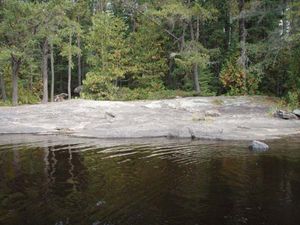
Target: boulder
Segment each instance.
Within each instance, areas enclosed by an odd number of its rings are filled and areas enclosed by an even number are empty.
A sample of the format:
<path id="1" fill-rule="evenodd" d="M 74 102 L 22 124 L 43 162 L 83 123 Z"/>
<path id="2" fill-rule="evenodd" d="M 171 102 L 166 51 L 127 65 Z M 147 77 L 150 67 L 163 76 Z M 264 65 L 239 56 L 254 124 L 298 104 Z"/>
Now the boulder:
<path id="1" fill-rule="evenodd" d="M 277 112 L 276 110 L 275 117 L 278 117 L 282 119 L 289 120 L 294 119 L 298 119 L 298 115 L 297 117 L 294 113 L 286 112 L 288 111 L 279 110 Z"/>
<path id="2" fill-rule="evenodd" d="M 61 94 L 56 95 L 54 99 L 55 102 L 60 102 L 65 100 L 68 96 L 69 95 L 65 93 L 61 93 Z"/>
<path id="3" fill-rule="evenodd" d="M 79 86 L 74 89 L 74 93 L 79 94 L 81 93 L 83 89 L 83 85 L 81 85 Z"/>
<path id="4" fill-rule="evenodd" d="M 300 117 L 300 109 L 296 109 L 293 111 L 293 115 L 294 114 L 299 117 Z"/>
<path id="5" fill-rule="evenodd" d="M 253 140 L 249 147 L 250 150 L 255 151 L 267 151 L 269 148 L 269 146 L 265 143 L 258 141 L 254 140 L 254 142 Z"/>

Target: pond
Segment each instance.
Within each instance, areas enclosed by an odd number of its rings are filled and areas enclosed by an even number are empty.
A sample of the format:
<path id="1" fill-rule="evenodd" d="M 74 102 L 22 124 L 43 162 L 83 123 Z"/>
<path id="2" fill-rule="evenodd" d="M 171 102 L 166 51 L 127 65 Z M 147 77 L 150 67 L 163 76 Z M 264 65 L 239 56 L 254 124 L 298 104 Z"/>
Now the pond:
<path id="1" fill-rule="evenodd" d="M 31 143 L 0 143 L 0 224 L 11 225 L 78 225 L 206 225 L 234 225 L 238 224 L 265 225 L 300 225 L 300 142 L 295 138 L 279 140 L 268 142 L 271 148 L 269 152 L 255 153 L 248 151 L 246 142 L 196 141 L 190 142 L 168 141 L 128 144 L 119 144 L 115 146 L 101 146 L 101 141 L 96 144 L 88 141 L 75 143 L 48 141 L 45 137 L 43 141 Z"/>

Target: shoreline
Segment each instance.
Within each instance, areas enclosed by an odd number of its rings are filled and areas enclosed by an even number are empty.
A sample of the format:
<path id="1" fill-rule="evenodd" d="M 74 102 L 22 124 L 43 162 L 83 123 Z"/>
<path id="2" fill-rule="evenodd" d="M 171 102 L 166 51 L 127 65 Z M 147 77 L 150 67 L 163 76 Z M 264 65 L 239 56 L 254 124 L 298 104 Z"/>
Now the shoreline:
<path id="1" fill-rule="evenodd" d="M 231 97 L 222 96 L 218 97 L 194 97 L 163 100 L 142 100 L 125 102 L 111 101 L 97 101 L 77 99 L 56 103 L 32 105 L 26 105 L 15 107 L 0 107 L 0 134 L 5 135 L 23 134 L 38 135 L 59 135 L 77 138 L 116 139 L 151 139 L 155 138 L 176 139 L 237 140 L 268 140 L 300 134 L 300 120 L 285 120 L 273 117 L 270 113 L 275 106 L 274 102 L 270 101 L 268 97 L 258 96 L 251 97 L 247 96 Z"/>

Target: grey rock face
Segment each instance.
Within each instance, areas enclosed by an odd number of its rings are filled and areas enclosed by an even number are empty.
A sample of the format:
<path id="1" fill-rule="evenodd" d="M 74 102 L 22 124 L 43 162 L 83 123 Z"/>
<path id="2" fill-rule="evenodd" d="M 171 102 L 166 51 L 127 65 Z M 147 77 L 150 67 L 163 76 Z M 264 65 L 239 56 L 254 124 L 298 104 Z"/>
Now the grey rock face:
<path id="1" fill-rule="evenodd" d="M 221 115 L 221 113 L 217 110 L 209 110 L 205 112 L 205 116 L 212 117 L 220 117 Z"/>
<path id="2" fill-rule="evenodd" d="M 278 110 L 277 112 L 276 110 L 275 116 L 280 118 L 282 119 L 289 120 L 294 119 L 298 119 L 298 117 L 293 113 L 287 112 L 282 110 Z"/>
<path id="3" fill-rule="evenodd" d="M 300 109 L 296 109 L 293 111 L 293 115 L 294 114 L 299 117 L 300 117 Z"/>
<path id="4" fill-rule="evenodd" d="M 194 139 L 245 140 L 257 140 L 277 138 L 283 136 L 300 134 L 300 120 L 280 120 L 269 116 L 268 112 L 272 105 L 260 102 L 261 96 L 257 98 L 251 97 L 202 97 L 147 101 L 130 101 L 126 102 L 112 101 L 97 101 L 77 99 L 70 100 L 54 103 L 31 105 L 27 105 L 16 107 L 0 107 L 0 134 L 56 134 L 76 137 L 107 138 L 121 139 L 130 138 L 160 138 L 164 137 Z M 223 113 L 218 117 L 205 117 L 205 112 L 215 110 Z M 223 102 L 222 105 L 214 103 L 217 100 Z"/>
<path id="5" fill-rule="evenodd" d="M 267 151 L 269 148 L 269 146 L 265 143 L 258 141 L 254 140 L 249 147 L 250 150 L 257 151 Z"/>

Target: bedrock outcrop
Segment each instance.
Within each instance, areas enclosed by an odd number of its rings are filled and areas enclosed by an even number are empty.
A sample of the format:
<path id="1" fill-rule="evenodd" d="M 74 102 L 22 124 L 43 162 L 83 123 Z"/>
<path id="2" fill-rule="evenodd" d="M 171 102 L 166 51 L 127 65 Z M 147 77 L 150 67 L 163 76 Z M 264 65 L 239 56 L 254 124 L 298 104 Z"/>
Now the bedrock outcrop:
<path id="1" fill-rule="evenodd" d="M 300 120 L 283 120 L 279 118 L 273 118 L 271 110 L 275 103 L 266 97 L 222 97 L 204 97 L 180 98 L 167 100 L 147 101 L 132 101 L 128 102 L 108 101 L 97 101 L 77 99 L 61 102 L 33 105 L 26 105 L 15 107 L 0 107 L 0 134 L 57 134 L 78 137 L 107 138 L 156 138 L 160 137 L 177 138 L 190 138 L 195 139 L 200 138 L 230 140 L 260 140 L 276 138 L 300 133 Z"/>

